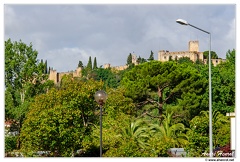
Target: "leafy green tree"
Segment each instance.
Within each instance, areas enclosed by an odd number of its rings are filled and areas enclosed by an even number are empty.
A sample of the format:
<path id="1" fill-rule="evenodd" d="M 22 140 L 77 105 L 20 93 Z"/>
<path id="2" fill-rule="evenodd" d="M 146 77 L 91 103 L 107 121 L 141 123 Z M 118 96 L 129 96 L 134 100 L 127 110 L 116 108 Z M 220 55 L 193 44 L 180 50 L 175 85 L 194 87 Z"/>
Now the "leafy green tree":
<path id="1" fill-rule="evenodd" d="M 96 74 L 95 80 L 100 80 L 98 81 L 102 80 L 104 83 L 104 87 L 117 88 L 117 87 L 119 84 L 120 80 L 119 75 L 118 73 L 114 73 L 110 68 L 106 69 L 102 68 L 98 68 L 94 70 L 95 76 Z"/>
<path id="2" fill-rule="evenodd" d="M 231 65 L 235 65 L 235 49 L 231 50 L 233 51 L 229 50 L 227 51 L 226 55 L 227 63 L 228 61 Z"/>
<path id="3" fill-rule="evenodd" d="M 103 144 L 103 156 L 111 156 L 113 157 L 120 156 L 120 154 L 117 154 L 116 151 L 119 150 L 120 146 L 125 144 L 124 142 L 122 145 L 122 139 L 119 134 L 121 134 L 123 129 L 128 127 L 131 121 L 135 106 L 133 103 L 132 99 L 128 98 L 124 96 L 124 90 L 119 88 L 115 89 L 109 88 L 110 89 L 106 89 L 108 96 L 107 100 L 103 107 L 102 128 L 103 134 L 102 132 Z M 84 141 L 84 150 L 88 155 L 84 154 L 83 156 L 99 156 L 99 122 L 95 123 L 92 131 L 91 136 L 88 141 Z M 97 115 L 99 115 L 99 110 L 98 108 Z M 124 149 L 124 145 L 120 148 Z"/>
<path id="4" fill-rule="evenodd" d="M 30 106 L 30 110 L 25 121 L 24 122 L 20 136 L 22 144 L 21 151 L 25 153 L 26 156 L 33 156 L 33 153 L 37 151 L 51 151 L 49 156 L 74 156 L 76 151 L 77 150 L 82 149 L 82 142 L 89 138 L 92 127 L 91 123 L 95 123 L 98 118 L 96 118 L 95 111 L 97 104 L 94 100 L 93 96 L 96 91 L 102 88 L 102 82 L 97 82 L 92 80 L 88 80 L 85 82 L 72 80 L 70 76 L 66 76 L 63 81 L 59 89 L 52 88 L 48 93 L 36 97 L 34 101 Z"/>
<path id="5" fill-rule="evenodd" d="M 148 59 L 148 61 L 150 61 L 154 60 L 154 54 L 152 50 L 151 49 L 151 53 Z"/>
<path id="6" fill-rule="evenodd" d="M 181 64 L 182 63 L 188 63 L 192 64 L 193 63 L 192 59 L 191 61 L 189 57 L 182 57 L 178 59 L 177 62 Z"/>
<path id="7" fill-rule="evenodd" d="M 215 53 L 217 52 L 211 51 L 211 59 L 218 59 L 218 55 Z M 204 59 L 208 59 L 209 55 L 209 51 L 204 51 L 203 54 Z"/>
<path id="8" fill-rule="evenodd" d="M 40 63 L 37 59 L 38 52 L 32 48 L 32 44 L 27 45 L 20 40 L 19 42 L 13 42 L 9 38 L 5 43 L 5 96 L 6 100 L 5 105 L 5 118 L 9 118 L 17 120 L 19 124 L 19 132 L 26 113 L 28 112 L 29 105 L 34 96 L 39 95 L 37 94 L 45 93 L 49 87 L 53 86 L 53 82 L 49 81 L 45 81 L 48 79 L 48 75 L 45 72 L 45 66 L 42 60 Z M 18 143 L 18 147 L 20 147 L 20 143 Z"/>
<path id="9" fill-rule="evenodd" d="M 94 60 L 93 69 L 97 69 L 97 61 L 95 56 Z"/>
<path id="10" fill-rule="evenodd" d="M 213 92 L 212 90 L 213 96 L 213 106 L 214 110 L 217 110 L 224 114 L 228 113 L 229 112 L 233 112 L 235 108 L 235 50 L 231 51 L 229 50 L 227 53 L 227 58 L 226 62 L 222 63 L 215 67 L 212 67 L 212 82 Z"/>
<path id="11" fill-rule="evenodd" d="M 203 152 L 209 152 L 209 112 L 207 111 L 202 111 L 199 116 L 194 117 L 190 122 L 190 129 L 187 133 L 187 134 L 189 138 L 189 144 L 187 148 L 190 153 L 190 156 L 204 156 Z M 223 146 L 229 143 L 230 139 L 230 123 L 226 116 L 217 111 L 213 111 L 212 117 L 213 129 L 213 148 L 217 147 L 218 146 Z"/>

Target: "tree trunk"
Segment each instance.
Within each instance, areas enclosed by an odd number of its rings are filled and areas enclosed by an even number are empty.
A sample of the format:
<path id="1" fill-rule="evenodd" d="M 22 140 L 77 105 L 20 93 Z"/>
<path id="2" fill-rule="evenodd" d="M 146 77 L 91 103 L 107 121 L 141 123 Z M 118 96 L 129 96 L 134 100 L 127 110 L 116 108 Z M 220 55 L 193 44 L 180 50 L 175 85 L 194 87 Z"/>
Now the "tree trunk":
<path id="1" fill-rule="evenodd" d="M 159 104 L 159 108 L 158 106 L 160 121 L 162 116 L 163 110 L 163 100 L 162 95 L 163 97 L 162 92 L 162 88 L 161 90 L 159 86 L 158 88 L 158 92 L 159 102 L 158 100 Z"/>

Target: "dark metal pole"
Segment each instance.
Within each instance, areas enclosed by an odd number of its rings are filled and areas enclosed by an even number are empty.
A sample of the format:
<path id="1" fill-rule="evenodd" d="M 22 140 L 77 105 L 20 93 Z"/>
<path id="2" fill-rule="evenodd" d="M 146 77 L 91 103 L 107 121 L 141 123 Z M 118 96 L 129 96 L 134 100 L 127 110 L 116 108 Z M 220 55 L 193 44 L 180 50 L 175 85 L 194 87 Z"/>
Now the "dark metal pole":
<path id="1" fill-rule="evenodd" d="M 204 30 L 193 25 L 189 24 L 188 25 L 199 30 L 208 34 L 210 34 L 210 32 Z"/>
<path id="2" fill-rule="evenodd" d="M 102 157 L 102 105 L 100 105 L 100 157 Z"/>
<path id="3" fill-rule="evenodd" d="M 210 152 L 209 150 L 210 156 L 211 157 L 213 157 L 213 142 L 212 127 L 212 86 L 211 79 L 212 81 L 211 76 L 211 63 L 212 65 L 211 56 L 211 35 L 209 31 L 209 146 Z"/>

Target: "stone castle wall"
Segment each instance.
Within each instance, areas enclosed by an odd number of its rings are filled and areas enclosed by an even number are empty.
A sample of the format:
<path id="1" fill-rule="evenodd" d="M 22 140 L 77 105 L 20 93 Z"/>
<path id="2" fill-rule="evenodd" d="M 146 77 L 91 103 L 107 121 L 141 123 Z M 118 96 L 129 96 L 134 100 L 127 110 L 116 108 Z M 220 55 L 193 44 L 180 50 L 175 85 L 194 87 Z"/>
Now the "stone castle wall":
<path id="1" fill-rule="evenodd" d="M 113 66 L 112 68 L 110 63 L 106 63 L 105 65 L 104 63 L 104 69 L 111 68 L 115 70 L 124 70 L 128 68 L 128 66 L 127 65 L 117 66 Z M 138 65 L 137 61 L 137 57 L 136 54 L 132 54 L 132 62 L 133 64 Z"/>
<path id="2" fill-rule="evenodd" d="M 181 58 L 182 57 L 187 57 L 194 62 L 196 62 L 198 59 L 202 61 L 206 64 L 207 63 L 207 59 L 204 59 L 203 54 L 203 52 L 199 52 L 199 42 L 197 41 L 189 41 L 188 51 L 168 52 L 170 51 L 168 51 L 162 50 L 158 52 L 158 61 L 165 62 L 170 60 L 170 57 L 173 60 L 177 60 Z M 220 59 L 212 59 L 212 62 L 214 66 L 215 66 L 221 63 L 221 62 L 225 62 L 225 59 L 224 59 L 218 58 Z"/>
<path id="3" fill-rule="evenodd" d="M 197 41 L 189 41 L 188 47 L 188 51 L 183 51 L 171 52 L 163 50 L 159 51 L 158 54 L 158 61 L 164 62 L 170 60 L 170 58 L 173 60 L 177 60 L 181 58 L 182 57 L 187 57 L 194 62 L 196 62 L 198 59 L 202 61 L 206 64 L 207 63 L 207 59 L 204 59 L 203 56 L 203 52 L 199 52 L 199 42 Z M 75 71 L 71 72 L 61 72 L 59 73 L 55 70 L 50 70 L 49 79 L 49 80 L 53 80 L 56 85 L 61 80 L 64 75 L 67 75 L 72 74 L 74 78 L 75 77 L 81 77 L 81 72 L 82 68 L 80 67 L 78 67 Z M 113 69 L 114 70 L 124 70 L 128 68 L 128 65 L 118 66 L 111 67 L 111 64 L 107 63 L 105 64 L 104 65 L 104 69 L 109 68 Z M 212 62 L 214 66 L 226 61 L 225 59 L 212 59 Z M 134 54 L 132 54 L 132 63 L 136 65 L 137 65 L 137 56 Z"/>
<path id="4" fill-rule="evenodd" d="M 165 62 L 165 61 L 169 61 L 171 57 L 172 60 L 177 60 L 181 58 L 182 57 L 187 57 L 194 62 L 198 59 L 203 61 L 203 52 L 187 51 L 172 52 L 161 50 L 160 52 L 159 50 L 158 57 L 158 61 Z"/>
<path id="5" fill-rule="evenodd" d="M 225 62 L 226 60 L 227 59 L 223 59 L 219 58 L 220 59 L 211 59 L 213 65 L 216 66 L 222 62 Z M 203 63 L 204 61 L 204 64 L 207 64 L 207 59 L 204 59 Z"/>
<path id="6" fill-rule="evenodd" d="M 59 73 L 55 70 L 50 70 L 49 76 L 49 80 L 53 80 L 55 84 L 56 84 L 61 81 L 62 77 L 65 75 L 70 75 L 70 74 L 74 76 L 72 77 L 81 77 L 81 72 L 82 68 L 80 67 L 78 67 L 75 71 L 71 72 L 59 72 Z"/>

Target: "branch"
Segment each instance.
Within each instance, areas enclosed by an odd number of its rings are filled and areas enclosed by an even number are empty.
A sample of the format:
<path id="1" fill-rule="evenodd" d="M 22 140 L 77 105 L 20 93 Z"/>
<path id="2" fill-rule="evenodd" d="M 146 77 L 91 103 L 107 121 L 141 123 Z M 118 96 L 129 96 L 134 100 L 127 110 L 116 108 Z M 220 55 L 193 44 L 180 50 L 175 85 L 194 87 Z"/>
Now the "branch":
<path id="1" fill-rule="evenodd" d="M 171 94 L 164 100 L 162 104 L 166 103 L 166 101 L 175 93 L 171 92 L 173 93 L 169 93 Z"/>
<path id="2" fill-rule="evenodd" d="M 183 115 L 176 115 L 171 117 L 174 119 L 178 117 L 183 117 Z"/>
<path id="3" fill-rule="evenodd" d="M 142 115 L 137 118 L 140 118 L 146 115 L 150 117 L 155 118 L 162 119 L 164 117 L 156 116 L 152 115 L 147 112 L 149 111 L 145 111 Z"/>
<path id="4" fill-rule="evenodd" d="M 162 86 L 161 85 L 161 89 L 158 85 L 158 89 L 161 91 L 170 85 L 171 84 L 167 83 Z"/>
<path id="5" fill-rule="evenodd" d="M 140 107 L 148 103 L 148 101 L 144 101 L 139 103 L 135 106 Z"/>
<path id="6" fill-rule="evenodd" d="M 154 99 L 147 98 L 147 101 L 153 104 L 157 104 L 159 107 L 160 104 L 156 101 L 152 100 Z"/>

